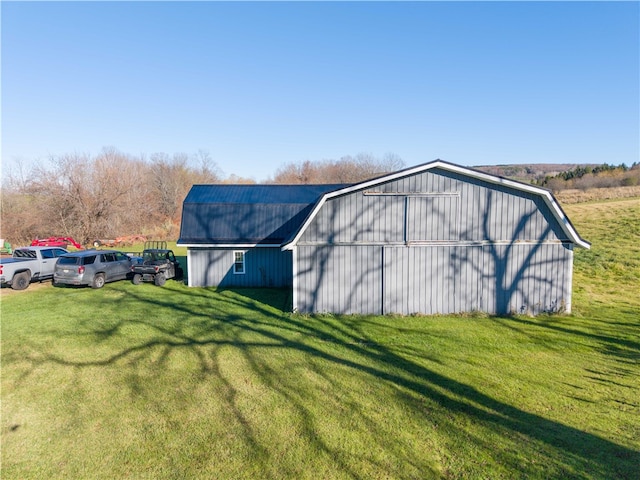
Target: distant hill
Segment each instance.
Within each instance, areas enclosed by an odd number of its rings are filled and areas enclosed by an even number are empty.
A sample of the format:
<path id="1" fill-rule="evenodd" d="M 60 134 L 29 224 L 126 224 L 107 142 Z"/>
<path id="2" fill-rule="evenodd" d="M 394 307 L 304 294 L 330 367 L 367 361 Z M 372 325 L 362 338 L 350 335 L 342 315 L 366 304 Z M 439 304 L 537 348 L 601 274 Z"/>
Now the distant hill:
<path id="1" fill-rule="evenodd" d="M 536 184 L 552 191 L 557 194 L 562 191 L 573 190 L 570 196 L 574 202 L 587 201 L 591 198 L 599 199 L 604 198 L 614 198 L 638 196 L 640 184 L 640 164 L 635 162 L 629 167 L 623 164 L 617 166 L 604 163 L 599 165 L 595 164 L 547 164 L 501 165 L 479 166 L 473 167 L 477 170 L 526 183 Z M 607 191 L 594 192 L 594 190 L 609 190 Z"/>
<path id="2" fill-rule="evenodd" d="M 490 174 L 508 178 L 528 183 L 533 183 L 537 180 L 541 180 L 548 176 L 552 177 L 559 174 L 573 169 L 578 166 L 588 166 L 595 167 L 596 164 L 568 164 L 525 164 L 503 165 L 484 165 L 472 167 L 473 168 Z"/>

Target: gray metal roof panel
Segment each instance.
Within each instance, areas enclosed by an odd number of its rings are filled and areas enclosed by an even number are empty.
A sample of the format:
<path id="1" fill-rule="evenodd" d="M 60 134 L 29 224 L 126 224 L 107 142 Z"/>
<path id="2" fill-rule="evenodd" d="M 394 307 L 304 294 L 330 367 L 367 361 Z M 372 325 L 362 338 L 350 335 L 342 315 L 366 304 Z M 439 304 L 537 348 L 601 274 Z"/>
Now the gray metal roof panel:
<path id="1" fill-rule="evenodd" d="M 280 244 L 298 229 L 310 212 L 314 204 L 325 193 L 343 188 L 346 185 L 194 185 L 184 201 L 179 244 L 203 245 L 226 244 Z"/>

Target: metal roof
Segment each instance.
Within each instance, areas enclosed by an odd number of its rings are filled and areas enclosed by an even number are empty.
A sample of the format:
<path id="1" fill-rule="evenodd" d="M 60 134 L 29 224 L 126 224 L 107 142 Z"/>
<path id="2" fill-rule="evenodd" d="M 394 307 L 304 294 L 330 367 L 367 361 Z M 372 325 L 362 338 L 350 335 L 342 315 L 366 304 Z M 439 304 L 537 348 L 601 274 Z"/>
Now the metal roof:
<path id="1" fill-rule="evenodd" d="M 297 231 L 319 198 L 325 193 L 346 187 L 342 184 L 332 185 L 264 185 L 251 184 L 247 185 L 194 185 L 184 200 L 179 245 L 192 246 L 232 246 L 279 245 Z"/>

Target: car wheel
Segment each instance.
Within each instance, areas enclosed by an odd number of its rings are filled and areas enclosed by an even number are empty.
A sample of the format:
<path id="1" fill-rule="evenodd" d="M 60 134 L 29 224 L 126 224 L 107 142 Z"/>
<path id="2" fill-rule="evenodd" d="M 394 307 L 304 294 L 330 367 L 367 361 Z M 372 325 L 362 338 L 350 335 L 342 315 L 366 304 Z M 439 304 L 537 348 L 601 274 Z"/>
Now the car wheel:
<path id="1" fill-rule="evenodd" d="M 154 281 L 155 285 L 160 286 L 161 286 L 165 285 L 166 281 L 166 277 L 165 277 L 164 273 L 159 273 L 155 275 Z"/>
<path id="2" fill-rule="evenodd" d="M 136 285 L 138 285 L 142 282 L 142 278 L 141 274 L 134 274 L 132 278 L 132 283 Z"/>
<path id="3" fill-rule="evenodd" d="M 92 288 L 98 289 L 103 287 L 105 283 L 105 279 L 104 274 L 100 273 L 101 274 L 96 274 L 93 280 L 92 284 Z"/>
<path id="4" fill-rule="evenodd" d="M 98 240 L 94 240 L 93 244 L 94 248 L 95 246 L 96 248 L 101 246 L 101 242 Z"/>
<path id="5" fill-rule="evenodd" d="M 29 285 L 30 281 L 30 276 L 29 272 L 22 272 L 15 275 L 11 287 L 15 290 L 22 290 L 26 289 Z"/>

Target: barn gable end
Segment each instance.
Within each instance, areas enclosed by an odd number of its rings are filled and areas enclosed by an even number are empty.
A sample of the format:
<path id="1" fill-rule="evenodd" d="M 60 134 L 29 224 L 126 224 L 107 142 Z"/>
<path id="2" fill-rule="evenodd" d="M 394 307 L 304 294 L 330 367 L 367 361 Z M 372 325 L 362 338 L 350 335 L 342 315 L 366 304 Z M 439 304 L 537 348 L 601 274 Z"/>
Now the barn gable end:
<path id="1" fill-rule="evenodd" d="M 293 250 L 294 266 L 293 307 L 302 312 L 433 314 L 479 311 L 497 314 L 570 311 L 574 244 L 589 246 L 576 232 L 548 191 L 438 161 L 327 194 L 284 248 Z"/>

